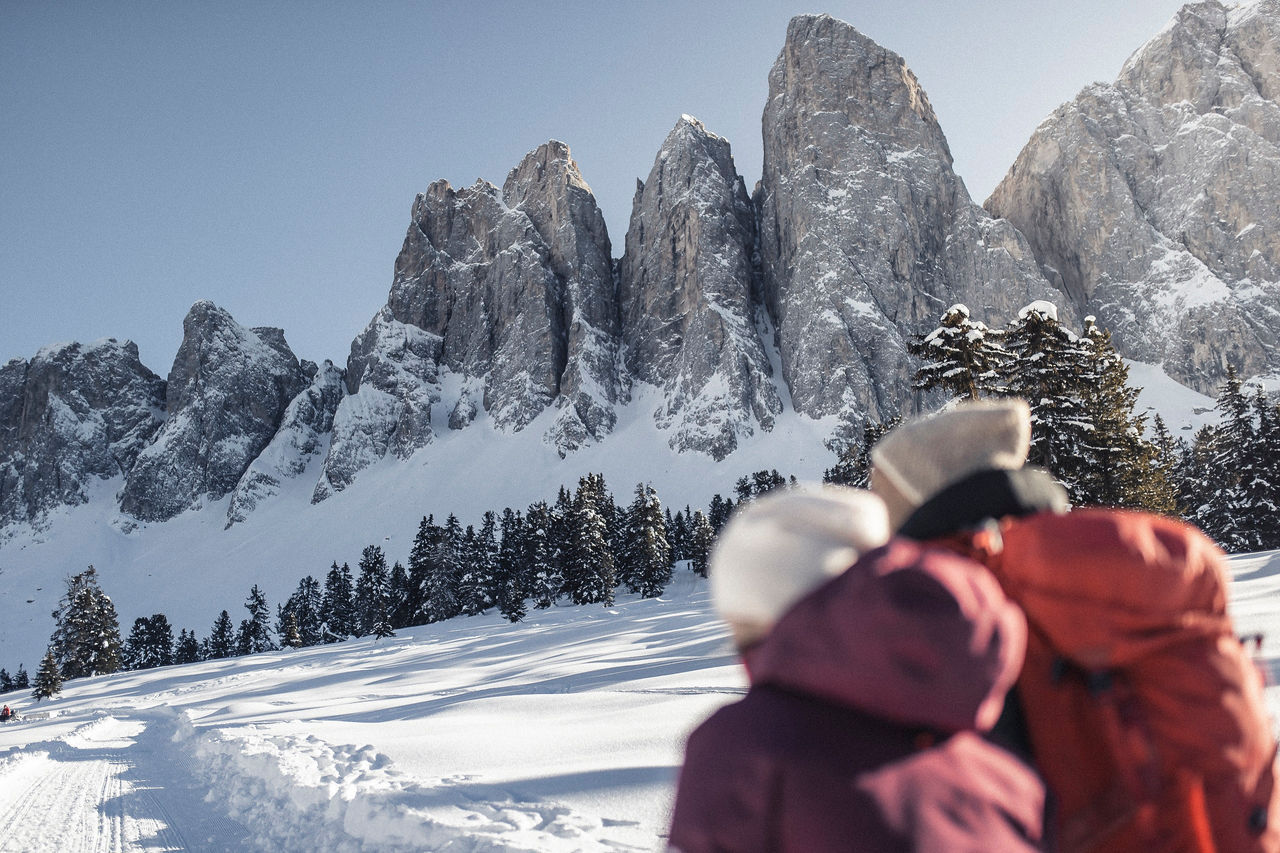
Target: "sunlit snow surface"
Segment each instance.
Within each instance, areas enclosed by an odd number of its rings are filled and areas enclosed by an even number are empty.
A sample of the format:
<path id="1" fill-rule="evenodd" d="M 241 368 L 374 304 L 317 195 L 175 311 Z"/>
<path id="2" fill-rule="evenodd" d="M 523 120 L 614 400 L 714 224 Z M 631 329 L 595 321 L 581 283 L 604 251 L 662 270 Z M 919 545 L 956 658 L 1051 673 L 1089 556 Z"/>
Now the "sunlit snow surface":
<path id="1" fill-rule="evenodd" d="M 743 675 L 710 608 L 705 581 L 681 569 L 668 593 L 656 601 L 626 596 L 613 607 L 559 607 L 536 612 L 516 626 L 488 614 L 400 632 L 396 637 L 76 681 L 53 701 L 23 704 L 28 720 L 0 727 L 0 850 L 340 850 L 550 851 L 662 849 L 684 736 L 708 713 L 744 692 Z M 1273 681 L 1280 675 L 1280 551 L 1233 558 L 1232 606 L 1240 633 L 1265 633 L 1263 656 Z M 1280 687 L 1269 687 L 1269 709 L 1280 714 Z"/>
<path id="2" fill-rule="evenodd" d="M 267 850 L 650 850 L 662 847 L 684 736 L 699 720 L 744 690 L 743 675 L 709 606 L 705 582 L 683 568 L 663 599 L 626 596 L 615 607 L 560 607 L 534 612 L 518 626 L 488 614 L 400 632 L 396 637 L 76 681 L 54 700 L 20 705 L 33 719 L 0 727 L 0 850 L 237 850 L 253 844 Z"/>

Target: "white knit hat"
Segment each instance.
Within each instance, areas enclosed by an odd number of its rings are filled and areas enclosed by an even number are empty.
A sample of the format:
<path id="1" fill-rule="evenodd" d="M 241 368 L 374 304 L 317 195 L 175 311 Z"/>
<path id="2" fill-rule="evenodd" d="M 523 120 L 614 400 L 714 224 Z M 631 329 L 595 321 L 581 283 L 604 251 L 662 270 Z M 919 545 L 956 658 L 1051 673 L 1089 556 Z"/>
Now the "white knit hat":
<path id="1" fill-rule="evenodd" d="M 888 518 L 883 502 L 869 491 L 830 486 L 808 486 L 775 492 L 760 498 L 736 514 L 722 532 L 710 557 L 709 576 L 714 605 L 724 621 L 772 625 L 792 604 L 823 582 L 850 567 L 860 555 L 885 543 L 889 536 Z"/>
<path id="2" fill-rule="evenodd" d="M 1024 466 L 1029 451 L 1031 430 L 1029 405 L 1020 399 L 965 401 L 948 410 L 907 422 L 889 432 L 871 451 L 871 464 L 914 509 L 918 507 L 947 487 L 979 471 L 996 469 L 1015 470 Z"/>

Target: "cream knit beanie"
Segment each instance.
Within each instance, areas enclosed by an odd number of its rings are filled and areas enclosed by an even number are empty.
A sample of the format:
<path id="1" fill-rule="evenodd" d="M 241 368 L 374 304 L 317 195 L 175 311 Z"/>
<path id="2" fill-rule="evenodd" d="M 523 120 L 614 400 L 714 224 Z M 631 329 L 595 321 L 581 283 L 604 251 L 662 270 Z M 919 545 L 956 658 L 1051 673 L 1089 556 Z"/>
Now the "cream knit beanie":
<path id="1" fill-rule="evenodd" d="M 947 487 L 976 472 L 995 469 L 1016 470 L 1025 464 L 1030 444 L 1030 409 L 1026 402 L 1018 399 L 965 401 L 948 410 L 907 422 L 888 433 L 873 449 L 870 457 L 874 471 L 888 480 L 891 487 L 914 510 Z M 907 519 L 895 519 L 895 527 Z"/>
<path id="2" fill-rule="evenodd" d="M 849 568 L 860 555 L 885 543 L 889 536 L 888 518 L 883 502 L 869 491 L 829 486 L 807 486 L 777 492 L 761 497 L 733 516 L 710 555 L 709 576 L 713 603 L 724 621 L 771 626 L 792 604 L 823 582 Z"/>

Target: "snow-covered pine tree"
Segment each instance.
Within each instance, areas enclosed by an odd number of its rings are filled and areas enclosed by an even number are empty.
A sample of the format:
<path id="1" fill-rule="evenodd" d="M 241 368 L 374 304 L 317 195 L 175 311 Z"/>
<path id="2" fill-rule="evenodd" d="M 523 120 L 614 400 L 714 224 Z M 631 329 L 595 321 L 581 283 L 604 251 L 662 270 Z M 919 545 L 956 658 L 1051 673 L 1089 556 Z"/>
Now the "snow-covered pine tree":
<path id="1" fill-rule="evenodd" d="M 1280 547 L 1280 414 L 1270 402 L 1266 391 L 1260 386 L 1255 386 L 1250 402 L 1254 421 L 1254 443 L 1249 470 L 1243 472 L 1243 489 L 1249 508 L 1249 518 L 1257 550 L 1271 550 Z"/>
<path id="2" fill-rule="evenodd" d="M 768 493 L 773 490 L 787 486 L 788 482 L 776 469 L 755 471 L 752 475 L 741 477 L 735 485 L 735 492 L 738 498 L 739 505 Z M 794 485 L 794 476 L 791 481 Z"/>
<path id="3" fill-rule="evenodd" d="M 689 560 L 691 570 L 703 577 L 707 576 L 710 553 L 715 541 L 715 532 L 708 518 L 699 510 L 694 512 L 690 532 Z"/>
<path id="4" fill-rule="evenodd" d="M 0 667 L 0 693 L 5 693 L 13 691 L 15 687 L 13 680 L 8 671 Z"/>
<path id="5" fill-rule="evenodd" d="M 939 326 L 930 332 L 907 342 L 907 351 L 920 360 L 921 365 L 914 375 L 912 388 L 924 391 L 940 390 L 952 398 L 976 400 L 980 397 L 1002 393 L 1001 378 L 1011 357 L 1000 341 L 1004 332 L 989 329 L 984 323 L 972 320 L 967 305 L 957 304 L 950 307 L 943 315 Z"/>
<path id="6" fill-rule="evenodd" d="M 430 515 L 422 518 L 413 542 L 406 571 L 408 575 L 409 595 L 404 605 L 409 612 L 411 625 L 425 624 L 432 621 L 426 610 L 426 592 L 429 580 L 434 574 L 434 568 L 441 531 L 434 523 L 434 517 Z"/>
<path id="7" fill-rule="evenodd" d="M 323 607 L 323 594 L 319 581 L 308 575 L 300 580 L 296 589 L 286 603 L 285 608 L 293 612 L 302 646 L 313 646 L 323 642 L 323 622 L 321 614 Z"/>
<path id="8" fill-rule="evenodd" d="M 1211 537 L 1217 539 L 1211 512 L 1211 498 L 1219 488 L 1225 487 L 1226 475 L 1215 467 L 1214 461 L 1217 451 L 1217 429 L 1207 424 L 1197 431 L 1181 462 L 1177 479 L 1180 504 L 1184 507 L 1183 518 L 1198 527 Z"/>
<path id="9" fill-rule="evenodd" d="M 28 674 L 23 664 L 20 664 L 15 674 L 14 679 L 15 689 L 20 690 L 27 689 L 31 686 L 29 682 Z"/>
<path id="10" fill-rule="evenodd" d="M 95 568 L 91 564 L 87 569 L 67 580 L 67 591 L 53 615 L 56 627 L 50 643 L 62 678 L 67 679 L 117 672 L 120 668 L 123 645 L 121 640 L 117 615 L 112 601 L 99 587 Z"/>
<path id="11" fill-rule="evenodd" d="M 500 541 L 495 562 L 495 587 L 496 603 L 504 618 L 513 623 L 522 620 L 527 612 L 525 601 L 528 586 L 527 567 L 524 560 L 527 536 L 525 523 L 522 514 L 508 507 L 504 509 L 499 523 Z"/>
<path id="12" fill-rule="evenodd" d="M 1072 497 L 1077 504 L 1142 509 L 1167 513 L 1172 509 L 1170 489 L 1161 487 L 1155 467 L 1155 448 L 1144 437 L 1145 415 L 1133 412 L 1140 389 L 1128 385 L 1128 368 L 1112 344 L 1110 333 L 1098 327 L 1093 316 L 1085 317 L 1082 339 L 1084 358 L 1077 374 L 1077 382 L 1081 392 L 1079 457 L 1076 461 L 1076 489 Z"/>
<path id="13" fill-rule="evenodd" d="M 610 547 L 608 531 L 608 516 L 613 513 L 613 502 L 607 497 L 602 474 L 589 474 L 580 480 L 574 498 L 568 527 L 571 539 L 575 544 L 572 560 L 565 564 L 565 590 L 575 604 L 601 603 L 607 606 L 614 602 L 613 591 L 616 585 L 614 556 Z"/>
<path id="14" fill-rule="evenodd" d="M 1174 517 L 1183 517 L 1185 510 L 1180 491 L 1180 468 L 1187 451 L 1185 443 L 1173 436 L 1160 415 L 1156 414 L 1152 421 L 1150 445 L 1152 450 L 1149 481 L 1141 487 L 1142 507 L 1150 511 Z"/>
<path id="15" fill-rule="evenodd" d="M 1093 428 L 1083 406 L 1093 347 L 1058 322 L 1057 306 L 1045 301 L 1036 301 L 1023 308 L 1005 332 L 1005 346 L 1013 356 L 1002 382 L 1011 394 L 1027 400 L 1031 407 L 1032 435 L 1029 462 L 1047 468 L 1067 489 L 1073 501 L 1078 503 L 1084 495 L 1081 484 L 1088 478 L 1087 469 L 1091 462 L 1087 445 Z"/>
<path id="16" fill-rule="evenodd" d="M 668 540 L 671 550 L 672 563 L 676 563 L 689 559 L 688 552 L 688 541 L 690 533 L 689 524 L 690 515 L 688 505 L 685 510 L 676 512 L 673 517 L 669 506 L 665 510 L 665 518 L 667 526 Z"/>
<path id="17" fill-rule="evenodd" d="M 244 605 L 249 614 L 248 618 L 242 621 L 237 643 L 237 653 L 242 654 L 254 654 L 278 649 L 272 634 L 270 624 L 270 613 L 265 596 L 256 583 L 251 589 Z"/>
<path id="18" fill-rule="evenodd" d="M 1198 520 L 1204 530 L 1226 550 L 1233 553 L 1260 550 L 1260 544 L 1255 532 L 1248 489 L 1253 473 L 1253 465 L 1257 442 L 1252 408 L 1233 365 L 1228 365 L 1227 375 L 1215 405 L 1220 417 L 1219 425 L 1213 433 L 1208 499 Z"/>
<path id="19" fill-rule="evenodd" d="M 391 610 L 390 577 L 384 553 L 379 546 L 371 545 L 364 548 L 358 567 L 358 573 L 355 588 L 356 622 L 356 636 L 372 635 L 383 637 L 391 635 Z"/>
<path id="20" fill-rule="evenodd" d="M 181 629 L 174 651 L 174 663 L 179 664 L 184 664 L 197 662 L 201 659 L 198 639 L 193 631 Z"/>
<path id="21" fill-rule="evenodd" d="M 662 507 L 655 490 L 649 484 L 637 483 L 635 497 L 628 511 L 624 550 L 618 557 L 618 579 L 631 592 L 647 597 L 658 597 L 670 581 L 672 559 Z"/>
<path id="22" fill-rule="evenodd" d="M 423 616 L 426 623 L 442 621 L 456 616 L 460 611 L 458 600 L 458 582 L 461 571 L 462 549 L 464 534 L 457 517 L 450 514 L 444 527 L 439 530 L 423 583 Z"/>
<path id="23" fill-rule="evenodd" d="M 397 561 L 393 564 L 390 573 L 391 618 L 391 628 L 396 629 L 408 627 L 415 623 L 415 608 L 412 603 L 417 597 L 411 587 L 407 570 L 401 562 Z"/>
<path id="24" fill-rule="evenodd" d="M 293 610 L 281 610 L 278 622 L 277 634 L 280 638 L 280 645 L 284 648 L 296 649 L 303 647 L 302 639 L 298 627 L 296 615 Z"/>
<path id="25" fill-rule="evenodd" d="M 477 532 L 469 524 L 464 535 L 462 573 L 459 583 L 459 607 L 465 615 L 476 615 L 493 606 L 497 597 L 497 554 L 496 515 L 490 510 L 484 514 L 481 529 Z"/>
<path id="26" fill-rule="evenodd" d="M 44 698 L 50 698 L 60 693 L 63 681 L 54 649 L 50 647 L 42 660 L 34 680 L 32 697 L 38 702 Z"/>
<path id="27" fill-rule="evenodd" d="M 353 635 L 355 618 L 353 596 L 353 583 L 349 567 L 345 562 L 340 568 L 335 560 L 326 576 L 320 610 L 322 642 L 327 643 L 341 642 Z"/>
<path id="28" fill-rule="evenodd" d="M 552 606 L 558 598 L 564 585 L 554 537 L 557 524 L 551 507 L 543 500 L 530 505 L 526 515 L 523 560 L 528 582 L 527 591 L 536 609 L 543 609 Z"/>
<path id="29" fill-rule="evenodd" d="M 212 626 L 210 635 L 207 640 L 207 648 L 202 657 L 209 659 L 220 659 L 230 657 L 235 654 L 236 640 L 234 627 L 228 611 L 223 609 Z"/>
<path id="30" fill-rule="evenodd" d="M 162 614 L 155 614 L 150 617 L 140 617 L 136 619 L 129 636 L 125 643 L 124 658 L 126 668 L 132 670 L 141 670 L 173 664 L 173 633 L 167 618 Z"/>

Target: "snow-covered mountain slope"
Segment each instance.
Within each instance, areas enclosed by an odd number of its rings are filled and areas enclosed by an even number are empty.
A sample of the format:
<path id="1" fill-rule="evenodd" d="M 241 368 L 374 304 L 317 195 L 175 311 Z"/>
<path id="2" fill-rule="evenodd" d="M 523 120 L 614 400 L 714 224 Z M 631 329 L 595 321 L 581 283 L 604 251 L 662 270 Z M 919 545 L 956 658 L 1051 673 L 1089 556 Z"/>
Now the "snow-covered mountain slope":
<path id="1" fill-rule="evenodd" d="M 399 636 L 69 682 L 62 696 L 38 704 L 19 700 L 22 711 L 45 718 L 0 727 L 0 834 L 6 849 L 78 851 L 99 850 L 105 833 L 121 851 L 150 849 L 311 851 L 322 850 L 564 851 L 655 850 L 667 826 L 671 793 L 687 732 L 712 710 L 744 691 L 744 679 L 720 625 L 710 613 L 706 581 L 683 569 L 662 599 L 624 598 L 612 609 L 567 607 L 535 612 L 518 625 L 489 614 L 402 631 Z"/>
<path id="2" fill-rule="evenodd" d="M 7 849 L 79 851 L 185 849 L 211 851 L 243 850 L 648 851 L 662 848 L 684 737 L 702 718 L 745 691 L 743 674 L 709 605 L 706 582 L 683 570 L 662 599 L 623 598 L 614 608 L 552 608 L 513 626 L 489 614 L 403 631 L 397 637 L 73 681 L 60 697 L 39 704 L 19 703 L 29 720 L 0 727 L 0 832 Z M 1265 633 L 1265 665 L 1274 685 L 1280 668 L 1280 551 L 1233 558 L 1232 609 L 1240 634 Z M 1280 712 L 1280 686 L 1266 692 L 1270 712 Z"/>
<path id="3" fill-rule="evenodd" d="M 731 496 L 737 478 L 767 468 L 814 481 L 837 459 L 822 443 L 832 424 L 789 414 L 772 431 L 745 438 L 730 459 L 720 463 L 703 454 L 681 454 L 669 448 L 666 434 L 654 428 L 651 415 L 663 397 L 652 386 L 636 386 L 633 404 L 622 410 L 611 441 L 582 449 L 565 460 L 541 437 L 559 413 L 549 408 L 528 429 L 508 435 L 494 429 L 483 411 L 469 430 L 452 430 L 434 417 L 435 438 L 408 460 L 385 458 L 364 471 L 349 487 L 318 504 L 312 504 L 312 486 L 323 464 L 323 453 L 313 454 L 304 473 L 282 481 L 244 520 L 227 527 L 228 496 L 162 523 L 124 524 L 112 498 L 121 480 L 95 480 L 88 504 L 56 510 L 39 531 L 23 524 L 9 528 L 0 539 L 0 665 L 13 672 L 20 662 L 33 672 L 52 633 L 51 613 L 65 589 L 65 578 L 93 563 L 106 593 L 114 599 L 125 633 L 135 618 L 163 612 L 176 630 L 186 627 L 206 636 L 221 608 L 239 618 L 250 586 L 260 584 L 272 606 L 283 601 L 306 574 L 321 580 L 333 561 L 355 566 L 365 545 L 381 545 L 389 561 L 406 561 L 421 518 L 432 513 L 440 523 L 452 511 L 464 525 L 479 524 L 485 510 L 522 509 L 537 500 L 553 501 L 561 484 L 572 488 L 586 472 L 603 472 L 609 490 L 624 504 L 637 482 L 652 482 L 665 506 L 706 508 L 714 493 Z"/>

